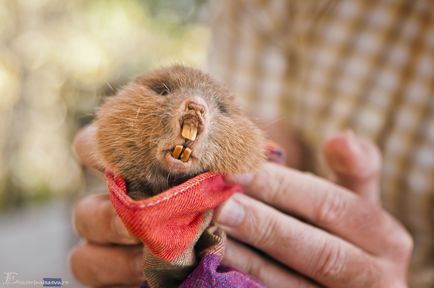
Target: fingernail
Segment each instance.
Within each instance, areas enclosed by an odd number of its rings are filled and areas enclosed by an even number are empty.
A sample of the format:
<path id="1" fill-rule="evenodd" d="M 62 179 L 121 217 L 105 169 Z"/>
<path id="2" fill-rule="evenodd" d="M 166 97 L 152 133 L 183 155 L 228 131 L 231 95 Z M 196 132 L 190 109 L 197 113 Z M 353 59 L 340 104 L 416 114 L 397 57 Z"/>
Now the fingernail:
<path id="1" fill-rule="evenodd" d="M 239 184 L 243 186 L 248 185 L 253 179 L 253 174 L 249 173 L 247 174 L 233 174 L 225 175 L 225 180 L 229 183 L 235 184 Z"/>
<path id="2" fill-rule="evenodd" d="M 358 167 L 358 162 L 363 161 L 366 156 L 363 151 L 363 148 L 359 139 L 352 130 L 347 130 L 339 136 L 336 141 L 334 147 L 331 152 L 328 156 L 330 160 L 329 161 L 330 167 L 336 172 L 342 174 L 349 175 L 353 175 L 355 167 Z"/>
<path id="3" fill-rule="evenodd" d="M 235 226 L 240 224 L 243 220 L 245 214 L 244 209 L 237 201 L 238 200 L 232 199 L 235 197 L 231 197 L 218 209 L 216 219 L 215 218 L 216 223 L 227 226 Z"/>
<path id="4" fill-rule="evenodd" d="M 356 136 L 352 130 L 348 130 L 344 133 L 347 137 L 349 147 L 352 153 L 360 153 L 361 151 L 361 147 L 359 142 Z"/>

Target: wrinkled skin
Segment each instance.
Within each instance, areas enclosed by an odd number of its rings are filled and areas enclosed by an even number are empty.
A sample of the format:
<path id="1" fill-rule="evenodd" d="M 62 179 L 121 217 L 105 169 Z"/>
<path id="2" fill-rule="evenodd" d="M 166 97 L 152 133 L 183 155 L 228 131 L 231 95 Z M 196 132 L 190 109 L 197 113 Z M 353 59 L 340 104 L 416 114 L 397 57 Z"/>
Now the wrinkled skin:
<path id="1" fill-rule="evenodd" d="M 240 184 L 244 188 L 245 194 L 236 194 L 218 208 L 214 220 L 229 236 L 223 263 L 255 276 L 268 287 L 379 287 L 407 287 L 407 272 L 412 250 L 412 240 L 407 231 L 381 207 L 379 199 L 379 170 L 381 162 L 377 148 L 368 141 L 346 134 L 333 136 L 325 143 L 324 156 L 335 177 L 336 183 L 292 169 L 266 162 L 254 173 L 226 176 L 227 181 Z M 145 279 L 142 272 L 144 263 L 141 247 L 138 239 L 131 235 L 116 214 L 107 194 L 88 195 L 79 201 L 74 210 L 74 223 L 78 234 L 85 240 L 71 250 L 70 263 L 73 274 L 82 283 L 96 287 L 121 286 L 137 287 Z M 90 154 L 94 141 L 94 127 L 87 127 L 78 134 L 74 143 L 76 155 L 83 165 L 99 169 L 97 162 Z M 290 155 L 298 150 L 288 149 Z"/>

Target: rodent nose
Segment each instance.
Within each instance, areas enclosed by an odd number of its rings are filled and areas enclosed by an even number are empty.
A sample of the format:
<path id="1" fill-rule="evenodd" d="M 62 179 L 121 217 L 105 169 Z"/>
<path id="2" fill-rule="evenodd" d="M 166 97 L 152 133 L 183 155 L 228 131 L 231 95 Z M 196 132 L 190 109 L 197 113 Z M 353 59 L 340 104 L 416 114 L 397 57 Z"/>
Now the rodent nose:
<path id="1" fill-rule="evenodd" d="M 186 103 L 186 109 L 187 111 L 191 111 L 200 112 L 198 113 L 203 114 L 205 110 L 205 109 L 204 105 L 200 104 L 197 103 L 193 101 L 190 101 Z"/>
<path id="2" fill-rule="evenodd" d="M 181 136 L 185 139 L 191 141 L 195 141 L 197 136 L 200 135 L 203 130 L 204 121 L 206 116 L 206 103 L 201 99 L 188 99 L 183 103 L 184 111 L 180 119 L 181 131 Z"/>

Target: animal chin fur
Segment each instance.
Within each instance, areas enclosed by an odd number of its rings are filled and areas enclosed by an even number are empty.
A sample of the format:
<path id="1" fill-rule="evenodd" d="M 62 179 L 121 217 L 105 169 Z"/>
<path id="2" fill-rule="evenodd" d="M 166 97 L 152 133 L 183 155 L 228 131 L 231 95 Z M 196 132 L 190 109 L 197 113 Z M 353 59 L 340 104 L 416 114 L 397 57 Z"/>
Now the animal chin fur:
<path id="1" fill-rule="evenodd" d="M 241 173 L 255 170 L 264 159 L 265 140 L 261 131 L 242 113 L 231 94 L 208 75 L 198 70 L 181 66 L 172 66 L 139 76 L 113 97 L 109 97 L 97 112 L 96 127 L 97 150 L 107 169 L 122 176 L 127 181 L 129 194 L 134 198 L 142 198 L 157 194 L 185 180 L 205 171 L 228 173 Z M 171 171 L 177 164 L 169 163 L 165 155 L 170 152 L 166 151 L 185 140 L 180 135 L 180 120 L 189 100 L 202 103 L 205 108 L 203 129 L 194 144 L 191 161 L 183 171 Z"/>

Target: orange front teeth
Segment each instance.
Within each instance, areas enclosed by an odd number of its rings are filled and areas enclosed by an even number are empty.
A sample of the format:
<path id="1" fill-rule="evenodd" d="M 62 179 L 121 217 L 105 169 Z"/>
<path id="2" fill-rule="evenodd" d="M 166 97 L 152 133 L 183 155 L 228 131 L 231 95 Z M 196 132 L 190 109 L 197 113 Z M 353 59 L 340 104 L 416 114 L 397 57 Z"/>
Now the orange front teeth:
<path id="1" fill-rule="evenodd" d="M 184 147 L 182 145 L 178 145 L 173 149 L 172 154 L 172 155 L 175 159 L 179 159 L 180 156 L 182 151 L 183 151 Z"/>
<path id="2" fill-rule="evenodd" d="M 181 161 L 186 162 L 189 160 L 192 150 L 191 149 L 187 147 L 187 149 L 186 147 L 181 155 Z"/>
<path id="3" fill-rule="evenodd" d="M 192 151 L 190 148 L 182 146 L 183 145 L 177 145 L 173 150 L 171 155 L 176 159 L 178 159 L 184 162 L 187 162 L 189 159 Z"/>

